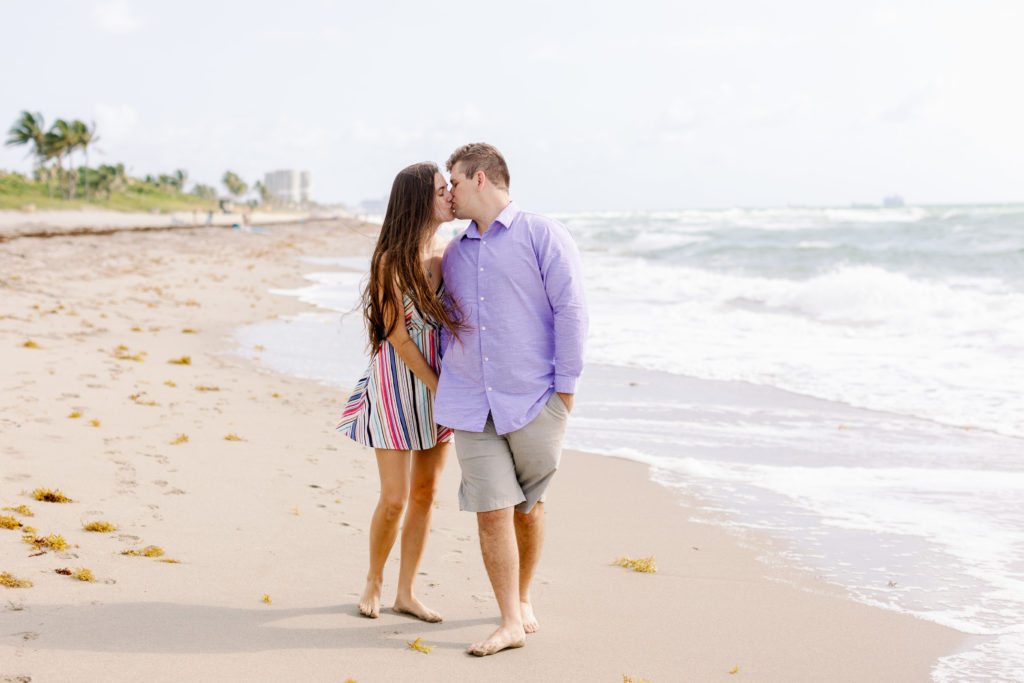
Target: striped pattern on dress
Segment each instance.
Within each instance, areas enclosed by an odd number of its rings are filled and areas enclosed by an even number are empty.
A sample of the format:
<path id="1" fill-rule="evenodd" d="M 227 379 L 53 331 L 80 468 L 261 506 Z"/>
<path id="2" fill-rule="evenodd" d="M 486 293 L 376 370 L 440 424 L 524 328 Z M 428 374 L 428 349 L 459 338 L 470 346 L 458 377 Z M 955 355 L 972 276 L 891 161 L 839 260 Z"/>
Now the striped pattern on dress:
<path id="1" fill-rule="evenodd" d="M 452 430 L 436 425 L 433 418 L 433 397 L 427 386 L 414 375 L 389 342 L 385 341 L 372 358 L 366 371 L 357 383 L 345 407 L 337 429 L 359 443 L 376 448 L 406 450 L 424 450 L 435 446 L 438 442 L 452 440 Z M 440 326 L 422 316 L 407 294 L 403 300 L 406 327 L 410 336 L 429 364 L 437 373 L 440 369 Z M 439 296 L 443 295 L 443 285 L 438 291 Z"/>

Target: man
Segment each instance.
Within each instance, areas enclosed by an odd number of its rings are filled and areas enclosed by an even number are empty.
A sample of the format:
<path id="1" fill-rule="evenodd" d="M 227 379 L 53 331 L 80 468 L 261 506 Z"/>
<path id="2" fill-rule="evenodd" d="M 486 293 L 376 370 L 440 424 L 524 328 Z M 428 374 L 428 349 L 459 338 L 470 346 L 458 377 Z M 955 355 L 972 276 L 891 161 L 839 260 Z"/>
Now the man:
<path id="1" fill-rule="evenodd" d="M 562 439 L 581 370 L 587 321 L 579 253 L 566 227 L 548 217 L 522 212 L 509 198 L 509 172 L 502 155 L 492 146 L 478 142 L 458 148 L 448 160 L 455 215 L 473 222 L 448 245 L 442 264 L 446 293 L 466 327 L 457 338 L 446 338 L 435 406 L 436 422 L 455 429 L 455 445 L 462 472 L 459 509 L 477 512 L 482 557 L 501 612 L 501 626 L 486 639 L 470 646 L 469 653 L 482 656 L 525 644 L 527 634 L 539 630 L 530 596 L 530 584 L 539 559 L 544 532 L 544 493 L 560 461 Z"/>

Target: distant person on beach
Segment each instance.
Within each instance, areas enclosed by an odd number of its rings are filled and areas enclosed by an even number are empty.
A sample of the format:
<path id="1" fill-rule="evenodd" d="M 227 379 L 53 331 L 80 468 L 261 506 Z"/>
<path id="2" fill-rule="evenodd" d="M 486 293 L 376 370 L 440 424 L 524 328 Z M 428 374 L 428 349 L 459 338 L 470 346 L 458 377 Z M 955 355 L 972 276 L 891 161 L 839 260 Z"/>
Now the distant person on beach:
<path id="1" fill-rule="evenodd" d="M 436 425 L 432 401 L 438 385 L 441 328 L 456 337 L 461 328 L 444 306 L 441 261 L 445 242 L 435 236 L 440 225 L 454 219 L 449 186 L 434 163 L 418 163 L 402 170 L 396 177 L 372 259 L 369 280 L 361 298 L 373 358 L 347 402 L 337 429 L 357 442 L 375 449 L 381 485 L 380 497 L 372 517 L 369 542 L 369 570 L 358 610 L 367 617 L 379 617 L 385 563 L 402 525 L 401 560 L 394 611 L 413 615 L 427 622 L 440 622 L 443 617 L 417 600 L 412 588 L 424 550 L 437 484 L 450 448 L 452 430 Z"/>
<path id="2" fill-rule="evenodd" d="M 483 560 L 501 612 L 501 625 L 489 637 L 470 646 L 468 652 L 481 656 L 526 644 L 526 634 L 539 630 L 529 590 L 539 558 L 545 529 L 544 494 L 558 466 L 564 434 L 583 364 L 587 320 L 579 253 L 567 228 L 553 219 L 523 211 L 510 201 L 508 166 L 499 151 L 489 144 L 475 143 L 458 148 L 448 160 L 455 216 L 473 221 L 447 246 L 442 265 L 449 306 L 461 311 L 464 328 L 460 339 L 445 337 L 442 368 L 435 406 L 435 419 L 455 430 L 456 453 L 462 470 L 459 498 L 461 510 L 476 512 Z"/>

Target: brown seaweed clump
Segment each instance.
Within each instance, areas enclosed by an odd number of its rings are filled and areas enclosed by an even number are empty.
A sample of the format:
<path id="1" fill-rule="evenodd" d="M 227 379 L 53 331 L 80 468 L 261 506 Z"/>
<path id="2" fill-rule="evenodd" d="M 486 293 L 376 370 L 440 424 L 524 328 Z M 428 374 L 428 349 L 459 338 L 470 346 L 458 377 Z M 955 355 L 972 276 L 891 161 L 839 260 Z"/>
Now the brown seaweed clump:
<path id="1" fill-rule="evenodd" d="M 111 523 L 103 521 L 97 521 L 82 525 L 84 530 L 94 532 L 104 532 L 102 533 L 112 532 L 117 530 L 117 526 Z"/>
<path id="2" fill-rule="evenodd" d="M 655 562 L 654 555 L 644 558 L 634 559 L 626 557 L 619 557 L 610 564 L 631 568 L 635 571 L 645 573 L 657 573 L 657 568 Z"/>
<path id="3" fill-rule="evenodd" d="M 45 537 L 37 537 L 33 534 L 29 534 L 22 537 L 24 542 L 34 546 L 40 550 L 48 548 L 58 552 L 65 550 L 71 546 L 61 535 L 51 534 Z"/>
<path id="4" fill-rule="evenodd" d="M 15 577 L 8 572 L 0 572 L 0 585 L 10 588 L 25 588 L 32 587 L 34 584 L 30 581 L 26 579 L 19 579 Z"/>
<path id="5" fill-rule="evenodd" d="M 37 349 L 41 348 L 37 343 L 31 340 L 28 340 L 21 345 L 25 348 Z"/>
<path id="6" fill-rule="evenodd" d="M 241 437 L 234 433 L 228 433 L 224 438 L 225 440 L 232 441 L 241 441 L 242 439 Z"/>
<path id="7" fill-rule="evenodd" d="M 645 678 L 639 678 L 635 679 L 630 676 L 623 674 L 623 683 L 650 683 L 649 679 Z"/>
<path id="8" fill-rule="evenodd" d="M 42 502 L 59 503 L 73 503 L 72 499 L 68 498 L 61 490 L 53 490 L 41 487 L 33 491 L 32 496 L 34 499 Z"/>
<path id="9" fill-rule="evenodd" d="M 182 433 L 174 440 L 168 443 L 171 445 L 175 445 L 188 442 L 189 439 L 188 436 Z"/>
<path id="10" fill-rule="evenodd" d="M 191 365 L 191 360 L 190 356 L 183 356 L 177 359 L 172 359 L 167 362 L 172 364 L 185 365 Z"/>
<path id="11" fill-rule="evenodd" d="M 141 556 L 153 558 L 164 556 L 164 550 L 158 546 L 151 545 L 145 547 L 140 550 L 130 550 L 124 551 L 120 554 L 127 556 Z"/>
<path id="12" fill-rule="evenodd" d="M 81 412 L 77 410 L 73 410 L 68 416 L 68 418 L 79 418 L 83 415 L 82 414 Z"/>
<path id="13" fill-rule="evenodd" d="M 20 528 L 22 524 L 18 519 L 13 516 L 4 515 L 0 515 L 0 528 L 10 529 L 11 530 Z"/>
<path id="14" fill-rule="evenodd" d="M 24 505 L 20 505 L 16 507 L 7 507 L 3 508 L 3 510 L 15 512 L 16 513 L 28 517 L 33 517 L 34 513 L 28 507 Z"/>
<path id="15" fill-rule="evenodd" d="M 206 392 L 213 391 L 220 391 L 220 388 L 215 386 L 198 385 L 194 388 L 198 391 Z"/>

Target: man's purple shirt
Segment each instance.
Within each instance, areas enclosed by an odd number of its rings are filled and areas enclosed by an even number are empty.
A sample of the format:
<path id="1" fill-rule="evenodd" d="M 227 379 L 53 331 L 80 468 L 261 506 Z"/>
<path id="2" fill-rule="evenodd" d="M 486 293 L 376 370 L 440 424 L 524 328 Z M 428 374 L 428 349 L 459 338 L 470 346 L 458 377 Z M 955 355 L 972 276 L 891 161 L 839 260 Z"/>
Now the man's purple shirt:
<path id="1" fill-rule="evenodd" d="M 442 365 L 433 416 L 439 424 L 465 431 L 482 432 L 490 412 L 499 435 L 512 432 L 534 420 L 553 391 L 575 393 L 583 365 L 583 354 L 588 322 L 579 252 L 567 228 L 551 218 L 521 211 L 510 202 L 482 236 L 475 222 L 452 240 L 444 255 L 442 265 L 446 294 L 458 307 L 458 312 L 466 326 L 457 339 L 442 332 Z"/>

